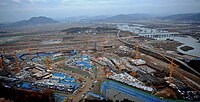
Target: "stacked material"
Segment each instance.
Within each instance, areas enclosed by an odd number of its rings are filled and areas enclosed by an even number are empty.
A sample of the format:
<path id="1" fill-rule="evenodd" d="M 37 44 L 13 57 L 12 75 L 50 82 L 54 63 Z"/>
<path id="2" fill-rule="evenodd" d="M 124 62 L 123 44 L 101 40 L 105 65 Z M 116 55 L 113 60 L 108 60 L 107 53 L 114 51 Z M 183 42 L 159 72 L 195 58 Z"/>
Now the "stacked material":
<path id="1" fill-rule="evenodd" d="M 114 74 L 108 77 L 109 78 L 120 82 L 125 83 L 129 85 L 137 88 L 142 89 L 146 91 L 152 92 L 153 90 L 153 88 L 149 86 L 147 86 L 142 82 L 134 77 L 133 77 L 130 75 L 126 73 L 122 73 L 120 74 L 112 73 Z"/>

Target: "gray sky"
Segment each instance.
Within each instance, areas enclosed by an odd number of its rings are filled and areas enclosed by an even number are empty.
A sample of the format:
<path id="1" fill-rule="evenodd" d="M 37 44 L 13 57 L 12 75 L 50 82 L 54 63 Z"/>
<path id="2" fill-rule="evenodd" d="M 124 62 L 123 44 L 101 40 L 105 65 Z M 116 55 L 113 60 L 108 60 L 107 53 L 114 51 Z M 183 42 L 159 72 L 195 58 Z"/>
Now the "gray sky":
<path id="1" fill-rule="evenodd" d="M 10 22 L 24 19 L 28 19 L 34 16 L 45 16 L 53 18 L 60 19 L 73 16 L 87 16 L 106 15 L 126 14 L 141 13 L 146 13 L 156 15 L 167 15 L 171 14 L 190 13 L 194 13 L 199 12 L 200 14 L 200 0 L 0 0 L 0 22 Z"/>

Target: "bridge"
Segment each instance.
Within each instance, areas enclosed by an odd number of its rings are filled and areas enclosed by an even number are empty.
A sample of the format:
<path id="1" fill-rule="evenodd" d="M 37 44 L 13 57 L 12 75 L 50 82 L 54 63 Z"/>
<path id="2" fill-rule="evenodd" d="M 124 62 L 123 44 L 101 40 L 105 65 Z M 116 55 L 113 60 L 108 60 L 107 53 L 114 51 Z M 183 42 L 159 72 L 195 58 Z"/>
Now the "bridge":
<path id="1" fill-rule="evenodd" d="M 160 32 L 158 33 L 140 33 L 139 36 L 141 36 L 149 38 L 157 38 L 168 37 L 172 37 L 177 36 L 180 34 L 177 32 Z"/>

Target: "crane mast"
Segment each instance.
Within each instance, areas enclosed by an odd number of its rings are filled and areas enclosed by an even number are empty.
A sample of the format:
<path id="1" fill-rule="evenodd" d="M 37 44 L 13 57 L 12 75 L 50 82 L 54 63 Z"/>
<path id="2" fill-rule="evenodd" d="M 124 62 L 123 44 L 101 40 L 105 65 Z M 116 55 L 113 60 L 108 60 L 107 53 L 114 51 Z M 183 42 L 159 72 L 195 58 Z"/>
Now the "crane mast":
<path id="1" fill-rule="evenodd" d="M 16 51 L 14 51 L 15 61 L 16 66 L 18 73 L 20 73 L 19 62 L 18 64 L 18 59 Z"/>
<path id="2" fill-rule="evenodd" d="M 178 65 L 174 63 L 173 59 L 171 60 L 165 57 L 164 55 L 160 54 L 160 56 L 161 56 L 169 62 L 170 62 L 169 71 L 170 71 L 169 76 L 170 80 L 169 78 L 169 83 L 172 83 L 173 82 L 172 78 L 173 80 L 173 67 L 175 66 L 176 67 L 180 67 Z"/>
<path id="3" fill-rule="evenodd" d="M 50 70 L 50 67 L 49 60 L 48 56 L 46 56 L 45 61 L 47 63 L 45 63 L 48 70 Z M 50 73 L 50 72 L 49 71 L 49 73 Z"/>
<path id="4" fill-rule="evenodd" d="M 137 49 L 135 49 L 136 53 L 135 57 L 136 63 L 136 65 L 138 65 L 139 53 L 138 44 L 135 48 Z"/>
<path id="5" fill-rule="evenodd" d="M 0 65 L 1 69 L 3 69 L 2 58 L 0 58 Z"/>

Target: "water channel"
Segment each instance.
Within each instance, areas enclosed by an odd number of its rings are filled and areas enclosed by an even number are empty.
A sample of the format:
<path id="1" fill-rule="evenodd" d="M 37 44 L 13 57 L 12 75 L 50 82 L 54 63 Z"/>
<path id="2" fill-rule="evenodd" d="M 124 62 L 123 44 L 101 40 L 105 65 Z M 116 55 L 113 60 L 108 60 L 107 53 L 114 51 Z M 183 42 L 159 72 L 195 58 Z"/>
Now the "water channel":
<path id="1" fill-rule="evenodd" d="M 190 36 L 183 36 L 185 37 L 179 36 L 167 36 L 169 37 L 165 36 L 167 37 L 158 38 L 154 38 L 154 39 L 161 40 L 166 40 L 167 38 L 172 39 L 179 42 L 183 44 L 183 45 L 177 47 L 177 50 L 182 53 L 191 55 L 195 56 L 200 57 L 200 43 L 194 38 Z M 117 24 L 118 29 L 122 29 L 121 30 L 133 32 L 139 35 L 139 36 L 143 36 L 145 34 L 149 34 L 149 35 L 157 33 L 157 34 L 168 33 L 168 31 L 164 31 L 160 30 L 147 28 L 143 25 L 137 24 L 131 24 L 131 25 L 127 23 L 119 23 L 121 24 Z M 180 49 L 183 46 L 189 46 L 194 48 L 193 50 L 185 51 L 184 51 Z"/>

